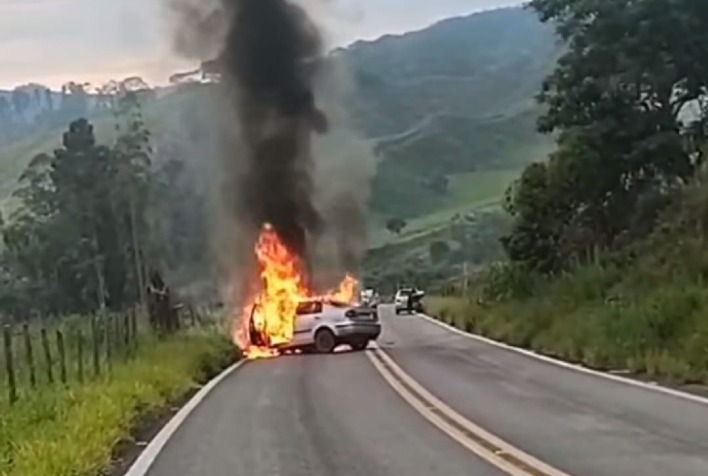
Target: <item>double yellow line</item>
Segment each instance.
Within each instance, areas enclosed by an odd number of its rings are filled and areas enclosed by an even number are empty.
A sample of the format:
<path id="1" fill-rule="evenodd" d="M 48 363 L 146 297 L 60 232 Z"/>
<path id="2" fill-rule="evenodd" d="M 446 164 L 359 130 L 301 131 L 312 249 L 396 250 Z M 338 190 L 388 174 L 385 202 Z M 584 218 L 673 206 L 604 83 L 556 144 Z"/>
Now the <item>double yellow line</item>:
<path id="1" fill-rule="evenodd" d="M 374 366 L 390 386 L 410 405 L 424 417 L 450 437 L 482 459 L 512 476 L 569 476 L 568 474 L 556 469 L 515 447 L 468 420 L 430 393 L 407 374 L 383 351 L 378 347 L 368 351 L 367 355 Z"/>

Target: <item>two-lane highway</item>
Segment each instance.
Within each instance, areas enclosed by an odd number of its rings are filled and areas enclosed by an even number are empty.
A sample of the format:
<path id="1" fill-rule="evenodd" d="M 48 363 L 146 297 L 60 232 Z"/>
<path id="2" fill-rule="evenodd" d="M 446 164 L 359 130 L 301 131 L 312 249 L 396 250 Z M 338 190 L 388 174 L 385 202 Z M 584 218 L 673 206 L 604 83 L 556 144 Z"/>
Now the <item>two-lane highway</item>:
<path id="1" fill-rule="evenodd" d="M 165 447 L 148 474 L 154 476 L 392 476 L 468 475 L 495 476 L 503 474 L 483 462 L 435 428 L 402 401 L 380 376 L 363 353 L 342 353 L 331 355 L 288 356 L 272 360 L 250 362 L 220 384 L 190 416 Z"/>
<path id="2" fill-rule="evenodd" d="M 464 416 L 519 448 L 570 474 L 597 476 L 637 475 L 646 476 L 704 476 L 708 474 L 708 405 L 565 368 L 460 335 L 418 316 L 396 316 L 388 309 L 381 345 L 394 361 L 414 379 Z"/>
<path id="3" fill-rule="evenodd" d="M 389 307 L 381 307 L 384 329 L 379 345 L 412 383 L 433 395 L 430 400 L 416 403 L 398 393 L 406 384 L 396 384 L 384 370 L 385 364 L 377 352 L 295 356 L 248 363 L 220 383 L 184 422 L 163 449 L 147 474 L 154 476 L 289 476 L 468 475 L 480 476 L 505 474 L 490 463 L 501 450 L 490 448 L 491 458 L 480 457 L 434 422 L 434 414 L 442 415 L 434 397 L 470 422 L 557 469 L 571 475 L 705 476 L 708 472 L 708 405 L 578 372 L 465 337 L 417 316 L 395 316 Z M 510 470 L 509 474 L 554 474 L 530 471 L 526 473 Z"/>

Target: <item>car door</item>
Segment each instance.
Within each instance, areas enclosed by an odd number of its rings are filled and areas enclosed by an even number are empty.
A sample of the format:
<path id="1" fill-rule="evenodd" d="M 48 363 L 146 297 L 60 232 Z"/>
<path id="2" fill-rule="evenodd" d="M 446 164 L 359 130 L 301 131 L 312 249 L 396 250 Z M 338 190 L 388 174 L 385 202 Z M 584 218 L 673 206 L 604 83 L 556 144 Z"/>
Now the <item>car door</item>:
<path id="1" fill-rule="evenodd" d="M 313 343 L 314 330 L 321 319 L 323 307 L 321 302 L 315 301 L 307 301 L 299 304 L 296 311 L 294 335 L 293 337 L 292 346 L 300 346 L 309 345 Z"/>

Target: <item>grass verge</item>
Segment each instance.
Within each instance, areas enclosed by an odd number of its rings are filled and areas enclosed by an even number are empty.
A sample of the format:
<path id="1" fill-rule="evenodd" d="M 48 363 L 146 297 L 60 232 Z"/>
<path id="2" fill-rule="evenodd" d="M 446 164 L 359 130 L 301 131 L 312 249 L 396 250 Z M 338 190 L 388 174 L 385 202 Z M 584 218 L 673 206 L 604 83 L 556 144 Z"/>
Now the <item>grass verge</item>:
<path id="1" fill-rule="evenodd" d="M 588 266 L 552 282 L 545 282 L 526 298 L 512 298 L 483 305 L 475 298 L 430 298 L 427 303 L 428 310 L 433 316 L 458 328 L 516 346 L 533 350 L 543 354 L 603 371 L 621 370 L 639 376 L 645 376 L 672 385 L 708 385 L 708 289 L 702 283 L 700 266 L 695 266 L 696 276 L 686 267 L 663 268 L 658 264 L 641 263 L 623 271 L 611 266 Z M 696 251 L 692 255 L 694 261 L 708 255 Z"/>
<path id="2" fill-rule="evenodd" d="M 47 391 L 22 400 L 14 406 L 0 409 L 0 473 L 4 476 L 95 476 L 110 467 L 114 450 L 120 442 L 130 438 L 131 431 L 142 418 L 159 410 L 210 378 L 233 362 L 235 353 L 232 344 L 223 336 L 210 331 L 190 331 L 163 341 L 143 344 L 134 359 L 115 366 L 110 376 L 79 386 L 58 391 Z"/>

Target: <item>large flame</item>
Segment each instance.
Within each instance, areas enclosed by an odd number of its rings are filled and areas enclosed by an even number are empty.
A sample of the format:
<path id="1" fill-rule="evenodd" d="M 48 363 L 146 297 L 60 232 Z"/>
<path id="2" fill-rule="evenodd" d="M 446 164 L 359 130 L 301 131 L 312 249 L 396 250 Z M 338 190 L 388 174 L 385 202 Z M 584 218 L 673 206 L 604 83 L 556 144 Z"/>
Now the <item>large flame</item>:
<path id="1" fill-rule="evenodd" d="M 280 354 L 276 347 L 289 343 L 294 337 L 296 312 L 299 303 L 305 300 L 320 299 L 348 303 L 355 303 L 358 281 L 348 274 L 338 288 L 322 295 L 315 295 L 308 286 L 307 278 L 302 260 L 286 247 L 272 226 L 266 224 L 255 246 L 260 282 L 253 286 L 256 290 L 249 299 L 241 311 L 235 326 L 234 341 L 249 359 L 274 357 Z M 251 325 L 265 342 L 256 343 L 251 341 Z"/>

